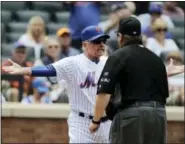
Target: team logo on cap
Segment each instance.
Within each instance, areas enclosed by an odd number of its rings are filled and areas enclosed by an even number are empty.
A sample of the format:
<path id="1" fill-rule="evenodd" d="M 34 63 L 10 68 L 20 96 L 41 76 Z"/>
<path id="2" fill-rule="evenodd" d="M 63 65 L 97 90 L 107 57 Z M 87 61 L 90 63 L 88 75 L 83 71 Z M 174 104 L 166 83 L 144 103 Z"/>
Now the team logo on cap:
<path id="1" fill-rule="evenodd" d="M 96 27 L 96 31 L 99 32 L 101 31 L 100 27 Z"/>

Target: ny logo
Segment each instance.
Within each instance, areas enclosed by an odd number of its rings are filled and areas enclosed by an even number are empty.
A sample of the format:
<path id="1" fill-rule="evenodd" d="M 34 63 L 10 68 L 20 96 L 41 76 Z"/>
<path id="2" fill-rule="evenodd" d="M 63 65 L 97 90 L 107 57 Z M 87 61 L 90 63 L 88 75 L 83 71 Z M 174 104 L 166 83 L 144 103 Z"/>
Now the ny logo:
<path id="1" fill-rule="evenodd" d="M 99 32 L 101 31 L 100 27 L 96 27 L 96 31 Z"/>
<path id="2" fill-rule="evenodd" d="M 88 72 L 88 73 L 84 82 L 80 84 L 80 88 L 89 88 L 90 86 L 95 87 L 96 86 L 95 81 L 95 72 Z"/>

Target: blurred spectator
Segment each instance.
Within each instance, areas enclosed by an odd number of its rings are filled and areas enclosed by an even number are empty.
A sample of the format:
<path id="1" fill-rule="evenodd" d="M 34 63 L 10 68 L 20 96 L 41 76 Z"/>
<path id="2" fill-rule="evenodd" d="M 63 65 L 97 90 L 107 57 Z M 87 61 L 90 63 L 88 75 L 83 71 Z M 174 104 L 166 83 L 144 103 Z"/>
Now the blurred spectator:
<path id="1" fill-rule="evenodd" d="M 10 82 L 5 80 L 2 80 L 0 84 L 1 84 L 1 92 L 4 97 L 5 95 L 6 100 L 7 98 L 7 93 L 8 89 L 12 88 L 11 87 Z"/>
<path id="2" fill-rule="evenodd" d="M 31 67 L 33 64 L 31 62 L 26 60 L 27 54 L 27 47 L 23 44 L 19 42 L 18 41 L 15 45 L 14 50 L 13 48 L 11 60 L 15 62 L 24 67 Z M 18 96 L 19 82 L 17 81 L 12 81 L 10 82 L 12 89 L 9 90 L 10 95 L 8 99 L 9 100 L 18 101 Z M 32 81 L 32 77 L 26 76 L 24 76 L 24 95 L 25 95 L 29 94 L 30 90 L 31 82 Z M 7 60 L 2 63 L 2 66 L 7 66 L 12 64 L 8 61 L 10 60 Z M 3 70 L 2 72 L 4 73 Z"/>
<path id="3" fill-rule="evenodd" d="M 134 14 L 136 10 L 136 6 L 134 2 L 130 1 L 126 1 L 125 3 L 124 1 L 124 5 L 129 9 L 132 14 Z"/>
<path id="4" fill-rule="evenodd" d="M 184 12 L 181 8 L 177 6 L 177 2 L 175 1 L 167 1 L 169 2 L 164 2 L 164 8 L 163 12 L 164 14 L 174 18 L 177 17 L 185 18 L 184 17 Z"/>
<path id="5" fill-rule="evenodd" d="M 183 65 L 184 63 L 184 54 L 178 51 L 173 51 L 171 52 L 162 52 L 160 56 L 167 66 L 168 63 L 169 65 L 170 59 L 173 59 L 174 64 L 177 65 Z"/>
<path id="6" fill-rule="evenodd" d="M 184 106 L 184 74 L 181 74 L 168 78 L 169 90 L 169 98 L 167 100 L 167 105 L 174 106 Z M 170 59 L 172 58 L 174 62 L 175 65 L 183 65 L 183 61 L 182 56 L 180 52 L 169 52 L 166 56 L 165 60 L 165 64 L 168 65 L 170 63 Z"/>
<path id="7" fill-rule="evenodd" d="M 178 106 L 184 106 L 184 74 L 180 74 L 182 75 L 178 75 L 174 77 L 169 78 L 168 82 L 169 84 L 169 93 L 170 95 L 168 99 L 167 100 L 167 105 L 173 106 L 171 105 Z"/>
<path id="8" fill-rule="evenodd" d="M 148 48 L 152 51 L 159 56 L 160 56 L 161 52 L 168 51 L 179 51 L 179 49 L 176 44 L 172 39 L 167 39 L 166 40 L 165 35 L 168 29 L 166 24 L 162 19 L 158 18 L 159 19 L 156 19 L 154 23 L 152 25 L 152 29 L 154 33 L 154 37 L 152 38 L 148 38 L 147 43 L 147 48 Z"/>
<path id="9" fill-rule="evenodd" d="M 68 99 L 67 88 L 65 81 L 62 81 L 56 84 L 55 83 L 55 78 L 51 77 L 49 79 L 51 91 L 50 92 L 50 96 L 51 100 L 55 103 L 68 103 Z M 46 54 L 42 60 L 43 60 L 44 65 L 48 65 L 55 62 L 56 61 L 60 59 L 61 50 L 60 45 L 58 40 L 54 38 L 48 38 L 48 40 L 46 44 L 45 51 Z M 54 83 L 53 81 L 54 78 Z"/>
<path id="10" fill-rule="evenodd" d="M 184 83 L 182 86 L 178 86 L 172 85 L 169 86 L 170 91 L 169 92 L 169 96 L 167 100 L 167 105 L 170 106 L 184 106 Z"/>
<path id="11" fill-rule="evenodd" d="M 78 1 L 74 2 L 67 2 L 71 4 L 71 8 L 70 12 L 71 14 L 69 20 L 69 27 L 71 31 L 72 37 L 72 46 L 78 49 L 81 49 L 81 39 L 80 34 L 81 36 L 81 31 L 86 27 L 92 25 L 97 25 L 99 23 L 100 19 L 100 4 L 101 2 L 93 2 L 87 1 L 79 2 L 81 1 Z"/>
<path id="12" fill-rule="evenodd" d="M 69 29 L 65 27 L 62 28 L 57 31 L 57 36 L 60 43 L 61 52 L 60 53 L 59 58 L 61 59 L 66 57 L 73 56 L 80 54 L 80 51 L 76 49 L 71 46 L 71 33 Z"/>
<path id="13" fill-rule="evenodd" d="M 120 19 L 122 19 L 131 15 L 132 15 L 131 11 L 128 9 L 126 5 L 122 2 L 122 3 L 113 4 L 111 7 L 111 12 L 109 16 L 109 19 L 106 21 L 101 22 L 99 23 L 99 27 L 104 30 L 104 32 L 108 34 L 109 36 L 110 34 L 110 39 L 107 40 L 107 44 L 109 49 L 108 48 L 109 53 L 111 53 L 116 50 L 119 46 L 118 47 L 117 36 L 116 31 L 118 27 Z"/>
<path id="14" fill-rule="evenodd" d="M 43 19 L 39 16 L 35 16 L 31 18 L 28 23 L 28 26 L 26 34 L 24 34 L 20 37 L 19 42 L 23 43 L 25 45 L 30 48 L 32 48 L 34 54 L 35 62 L 36 64 L 38 60 L 39 62 L 43 53 L 43 45 L 45 41 L 48 38 L 45 35 L 46 31 L 45 33 L 45 24 Z"/>
<path id="15" fill-rule="evenodd" d="M 111 33 L 109 32 L 115 30 L 118 26 L 120 19 L 130 16 L 132 14 L 131 12 L 123 2 L 121 3 L 113 4 L 111 7 L 111 14 L 110 12 L 108 20 L 100 22 L 98 25 L 99 25 L 101 29 L 104 29 L 102 30 L 106 33 Z"/>
<path id="16" fill-rule="evenodd" d="M 69 92 L 67 90 L 67 83 L 63 80 L 59 82 L 58 83 L 58 84 L 51 85 L 53 86 L 51 87 L 52 91 L 50 93 L 51 98 L 54 104 L 55 103 L 68 103 L 68 96 Z"/>
<path id="17" fill-rule="evenodd" d="M 6 101 L 5 97 L 1 94 L 0 93 L 1 97 L 1 102 L 0 103 L 2 103 L 2 104 L 6 102 Z"/>
<path id="18" fill-rule="evenodd" d="M 151 25 L 147 27 L 147 28 L 143 30 L 143 35 L 145 35 L 147 37 L 154 37 L 154 33 L 152 29 L 152 26 L 156 19 L 152 21 Z M 172 38 L 174 37 L 172 35 L 168 30 L 165 34 L 165 38 L 173 39 Z"/>
<path id="19" fill-rule="evenodd" d="M 142 31 L 143 31 L 148 27 L 150 26 L 153 21 L 157 18 L 161 18 L 162 19 L 167 23 L 167 27 L 171 29 L 172 28 L 174 28 L 174 25 L 172 21 L 169 16 L 164 15 L 162 14 L 163 10 L 163 8 L 161 4 L 151 3 L 149 7 L 149 13 L 145 14 L 142 14 L 138 16 L 139 19 L 141 23 L 142 27 Z"/>
<path id="20" fill-rule="evenodd" d="M 43 64 L 46 65 L 53 63 L 54 63 L 54 62 L 59 60 L 59 55 L 61 52 L 59 43 L 56 39 L 52 38 L 48 38 L 48 40 L 46 44 L 45 51 L 45 55 L 42 59 Z"/>
<path id="21" fill-rule="evenodd" d="M 47 86 L 45 81 L 41 78 L 37 78 L 35 79 L 34 79 L 32 83 L 33 91 L 33 95 L 29 95 L 29 96 L 23 98 L 21 103 L 26 104 L 41 103 L 48 104 L 52 103 L 51 99 L 49 95 L 49 87 Z"/>
<path id="22" fill-rule="evenodd" d="M 175 65 L 183 65 L 184 64 L 183 60 L 182 55 L 180 52 L 174 51 L 176 52 L 169 52 L 167 56 L 166 60 L 169 64 L 171 57 L 173 60 Z"/>
<path id="23" fill-rule="evenodd" d="M 3 81 L 1 81 L 0 85 L 1 89 L 0 94 L 1 98 L 0 103 L 2 104 L 6 102 L 6 100 L 4 96 L 2 91 L 3 89 L 3 83 L 2 85 Z"/>

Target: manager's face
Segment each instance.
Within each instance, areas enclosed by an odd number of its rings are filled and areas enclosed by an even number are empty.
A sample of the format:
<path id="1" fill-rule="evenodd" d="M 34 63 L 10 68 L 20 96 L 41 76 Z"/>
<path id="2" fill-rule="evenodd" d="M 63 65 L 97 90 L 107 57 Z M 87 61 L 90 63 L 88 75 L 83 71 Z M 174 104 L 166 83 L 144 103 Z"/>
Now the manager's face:
<path id="1" fill-rule="evenodd" d="M 90 57 L 94 58 L 98 58 L 103 55 L 104 55 L 105 51 L 105 47 L 104 45 L 106 41 L 106 38 L 98 38 L 98 39 L 91 41 L 87 41 L 83 43 L 83 45 L 85 49 L 85 50 Z"/>

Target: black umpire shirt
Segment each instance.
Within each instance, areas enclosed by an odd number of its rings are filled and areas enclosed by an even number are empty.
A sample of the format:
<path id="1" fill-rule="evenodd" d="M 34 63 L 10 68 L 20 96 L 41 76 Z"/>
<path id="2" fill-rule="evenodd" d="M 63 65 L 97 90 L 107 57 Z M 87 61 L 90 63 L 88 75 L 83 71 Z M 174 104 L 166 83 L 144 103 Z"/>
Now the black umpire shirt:
<path id="1" fill-rule="evenodd" d="M 121 99 L 122 106 L 131 104 L 137 101 L 151 101 L 151 100 L 155 101 L 160 102 L 165 105 L 166 101 L 166 98 L 169 96 L 168 89 L 167 75 L 165 66 L 163 62 L 159 57 L 149 50 L 142 45 L 140 45 L 140 42 L 135 41 L 131 41 L 127 43 L 121 48 L 113 53 L 108 59 L 103 70 L 98 83 L 98 89 L 97 94 L 102 93 L 106 93 L 114 95 L 117 86 L 119 86 Z"/>

